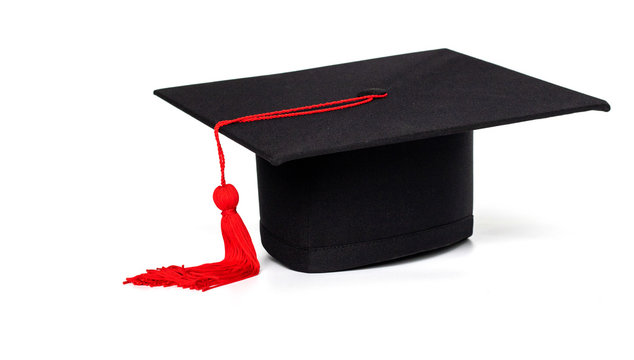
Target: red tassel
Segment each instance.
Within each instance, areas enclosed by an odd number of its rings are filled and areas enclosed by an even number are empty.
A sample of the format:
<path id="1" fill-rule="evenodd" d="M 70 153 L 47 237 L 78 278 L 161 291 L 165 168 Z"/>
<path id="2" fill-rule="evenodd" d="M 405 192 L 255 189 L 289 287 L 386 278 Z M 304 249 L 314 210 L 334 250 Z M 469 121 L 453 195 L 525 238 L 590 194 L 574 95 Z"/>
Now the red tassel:
<path id="1" fill-rule="evenodd" d="M 225 182 L 225 159 L 219 137 L 219 128 L 231 124 L 322 113 L 354 107 L 368 103 L 377 98 L 387 97 L 387 93 L 367 95 L 324 103 L 246 116 L 230 120 L 219 121 L 214 128 L 214 133 L 217 145 L 220 167 L 220 179 L 221 185 L 215 189 L 213 196 L 214 202 L 222 212 L 221 228 L 225 247 L 225 258 L 221 262 L 205 264 L 196 267 L 172 266 L 159 268 L 131 278 L 127 278 L 124 284 L 129 283 L 154 287 L 159 286 L 173 286 L 204 291 L 254 276 L 259 273 L 259 263 L 249 234 L 242 220 L 235 210 L 239 199 L 238 193 L 235 187 Z"/>
<path id="2" fill-rule="evenodd" d="M 214 202 L 222 212 L 221 227 L 225 249 L 225 258 L 221 262 L 205 264 L 196 267 L 172 266 L 159 268 L 155 270 L 147 270 L 146 274 L 141 274 L 131 278 L 127 278 L 124 284 L 144 285 L 153 287 L 160 286 L 166 287 L 171 286 L 176 286 L 190 289 L 206 291 L 216 287 L 228 284 L 257 275 L 260 267 L 252 241 L 244 223 L 236 210 L 239 198 L 238 192 L 232 184 L 226 184 L 216 188 L 213 195 Z"/>

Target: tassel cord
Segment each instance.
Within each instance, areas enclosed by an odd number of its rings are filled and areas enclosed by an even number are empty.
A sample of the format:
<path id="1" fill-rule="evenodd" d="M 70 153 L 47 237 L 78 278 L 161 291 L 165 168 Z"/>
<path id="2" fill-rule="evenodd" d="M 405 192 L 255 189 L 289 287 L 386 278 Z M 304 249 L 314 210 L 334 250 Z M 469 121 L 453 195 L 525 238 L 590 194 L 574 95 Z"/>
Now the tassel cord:
<path id="1" fill-rule="evenodd" d="M 214 204 L 222 211 L 221 228 L 225 249 L 225 256 L 222 261 L 192 267 L 178 266 L 171 266 L 148 270 L 144 273 L 127 279 L 124 284 L 144 285 L 152 287 L 161 286 L 165 287 L 172 286 L 204 291 L 251 277 L 259 273 L 260 265 L 251 238 L 245 225 L 236 210 L 239 199 L 238 193 L 234 186 L 225 182 L 225 156 L 220 142 L 219 131 L 222 127 L 232 124 L 315 114 L 344 109 L 362 105 L 375 99 L 385 97 L 387 93 L 378 95 L 374 94 L 301 107 L 245 116 L 230 120 L 224 120 L 217 123 L 214 128 L 214 135 L 217 145 L 221 176 L 221 185 L 216 188 L 213 195 Z"/>

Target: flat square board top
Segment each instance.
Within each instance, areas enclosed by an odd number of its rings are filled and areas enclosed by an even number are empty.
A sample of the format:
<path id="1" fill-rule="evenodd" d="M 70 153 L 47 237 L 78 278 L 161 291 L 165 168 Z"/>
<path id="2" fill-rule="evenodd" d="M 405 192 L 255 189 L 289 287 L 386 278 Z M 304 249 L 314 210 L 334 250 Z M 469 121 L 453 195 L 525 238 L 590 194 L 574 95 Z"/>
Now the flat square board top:
<path id="1" fill-rule="evenodd" d="M 221 128 L 220 132 L 254 152 L 274 165 L 303 158 L 453 134 L 488 127 L 590 110 L 609 111 L 610 107 L 606 101 L 571 90 L 447 49 L 440 49 L 278 74 L 161 89 L 154 92 L 158 96 L 212 128 L 219 121 L 255 114 L 351 98 L 368 89 L 378 88 L 387 90 L 388 96 L 357 107 L 311 115 L 233 124 Z"/>

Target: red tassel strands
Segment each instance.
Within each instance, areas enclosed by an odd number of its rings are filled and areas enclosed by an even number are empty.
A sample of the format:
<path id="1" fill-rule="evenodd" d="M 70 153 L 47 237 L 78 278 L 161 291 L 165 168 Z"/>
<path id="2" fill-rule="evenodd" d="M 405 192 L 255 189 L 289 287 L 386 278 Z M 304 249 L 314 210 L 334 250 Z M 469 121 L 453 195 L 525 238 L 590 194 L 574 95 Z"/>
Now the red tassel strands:
<path id="1" fill-rule="evenodd" d="M 225 159 L 219 137 L 219 128 L 230 124 L 314 114 L 344 109 L 365 104 L 376 98 L 386 97 L 388 93 L 368 95 L 319 104 L 241 117 L 236 119 L 220 121 L 214 126 L 214 134 L 217 144 L 221 175 L 221 185 L 216 188 L 213 195 L 214 204 L 222 211 L 221 228 L 225 249 L 225 256 L 222 261 L 193 267 L 176 266 L 162 267 L 127 279 L 122 283 L 129 284 L 151 286 L 173 286 L 204 291 L 251 277 L 257 275 L 260 267 L 251 238 L 241 218 L 236 211 L 239 198 L 238 192 L 233 185 L 225 183 Z"/>

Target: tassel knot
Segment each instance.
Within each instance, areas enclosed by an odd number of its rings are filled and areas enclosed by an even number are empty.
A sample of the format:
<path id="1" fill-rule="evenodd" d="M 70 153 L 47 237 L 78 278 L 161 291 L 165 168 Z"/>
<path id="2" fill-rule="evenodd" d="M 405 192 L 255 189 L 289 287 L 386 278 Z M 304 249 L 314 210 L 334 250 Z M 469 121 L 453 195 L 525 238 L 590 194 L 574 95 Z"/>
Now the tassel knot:
<path id="1" fill-rule="evenodd" d="M 217 187 L 214 191 L 213 196 L 213 200 L 217 207 L 222 211 L 235 210 L 239 201 L 239 195 L 236 189 L 233 185 L 229 184 L 225 184 Z"/>

